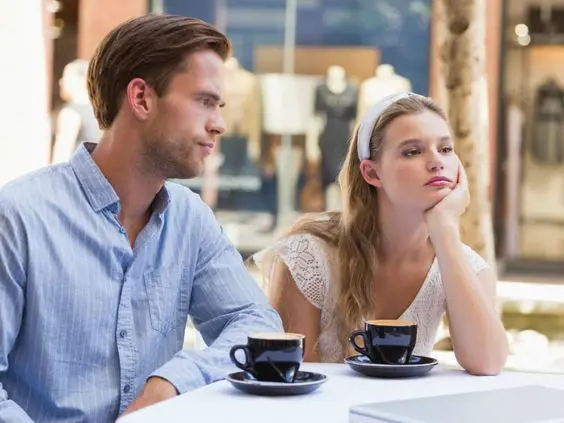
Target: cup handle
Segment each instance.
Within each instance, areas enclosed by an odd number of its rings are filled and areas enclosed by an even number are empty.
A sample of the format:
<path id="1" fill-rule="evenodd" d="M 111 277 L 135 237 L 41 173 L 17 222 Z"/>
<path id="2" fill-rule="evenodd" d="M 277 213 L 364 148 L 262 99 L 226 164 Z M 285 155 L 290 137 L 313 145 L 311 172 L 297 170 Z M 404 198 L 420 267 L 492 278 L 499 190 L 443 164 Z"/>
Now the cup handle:
<path id="1" fill-rule="evenodd" d="M 236 345 L 231 348 L 230 353 L 230 358 L 233 363 L 239 368 L 245 371 L 252 373 L 252 368 L 251 363 L 249 358 L 250 356 L 250 352 L 248 346 L 244 345 Z M 245 363 L 241 363 L 236 357 L 235 354 L 238 350 L 242 350 L 245 355 Z"/>
<path id="2" fill-rule="evenodd" d="M 363 330 L 356 330 L 358 331 L 353 331 L 349 339 L 349 341 L 353 347 L 356 351 L 363 355 L 368 355 L 368 349 L 366 346 L 368 342 L 367 339 L 366 332 Z M 364 347 L 360 347 L 356 342 L 357 337 L 362 337 L 363 339 Z"/>

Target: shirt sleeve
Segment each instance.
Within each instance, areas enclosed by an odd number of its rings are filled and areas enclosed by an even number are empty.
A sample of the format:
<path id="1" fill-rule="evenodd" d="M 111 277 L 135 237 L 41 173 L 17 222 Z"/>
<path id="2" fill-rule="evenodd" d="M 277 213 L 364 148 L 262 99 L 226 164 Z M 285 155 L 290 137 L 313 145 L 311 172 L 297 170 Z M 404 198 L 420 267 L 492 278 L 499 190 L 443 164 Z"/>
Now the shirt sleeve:
<path id="1" fill-rule="evenodd" d="M 167 380 L 175 386 L 180 394 L 224 378 L 228 373 L 237 370 L 229 358 L 230 348 L 236 344 L 246 344 L 248 335 L 255 332 L 284 332 L 280 317 L 271 306 L 257 283 L 248 272 L 239 253 L 229 241 L 209 208 L 205 207 L 202 223 L 202 233 L 197 264 L 194 279 L 190 309 L 190 313 L 195 326 L 199 331 L 208 347 L 202 350 L 185 350 L 178 353 L 168 362 L 152 374 Z"/>
<path id="2" fill-rule="evenodd" d="M 25 303 L 26 261 L 26 240 L 22 224 L 16 213 L 6 202 L 0 199 L 0 375 L 8 369 L 9 365 L 8 358 L 20 330 Z M 31 419 L 20 406 L 10 399 L 0 377 L 0 421 L 6 423 L 20 423 L 31 422 Z"/>

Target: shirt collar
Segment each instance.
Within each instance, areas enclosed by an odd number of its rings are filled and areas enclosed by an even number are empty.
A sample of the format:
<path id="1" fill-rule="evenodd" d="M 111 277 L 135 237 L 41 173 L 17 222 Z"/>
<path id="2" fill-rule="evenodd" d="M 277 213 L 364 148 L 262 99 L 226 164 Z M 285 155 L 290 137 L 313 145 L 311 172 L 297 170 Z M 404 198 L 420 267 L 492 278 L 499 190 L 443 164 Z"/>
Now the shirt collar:
<path id="1" fill-rule="evenodd" d="M 79 181 L 92 208 L 97 212 L 110 207 L 114 213 L 118 213 L 120 205 L 119 198 L 112 186 L 91 156 L 92 151 L 97 147 L 95 143 L 86 142 L 80 145 L 69 161 Z M 170 202 L 169 193 L 165 184 L 161 190 L 157 193 L 153 203 L 154 211 L 161 215 L 166 211 Z"/>

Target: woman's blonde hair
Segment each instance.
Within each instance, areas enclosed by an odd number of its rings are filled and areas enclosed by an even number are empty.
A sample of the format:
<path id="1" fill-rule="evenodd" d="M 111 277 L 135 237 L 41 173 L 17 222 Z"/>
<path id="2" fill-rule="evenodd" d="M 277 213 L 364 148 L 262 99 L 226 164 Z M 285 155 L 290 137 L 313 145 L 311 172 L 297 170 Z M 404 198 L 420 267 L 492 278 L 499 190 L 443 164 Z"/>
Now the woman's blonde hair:
<path id="1" fill-rule="evenodd" d="M 316 216 L 309 216 L 299 221 L 290 231 L 288 235 L 307 233 L 317 237 L 336 250 L 335 257 L 338 257 L 338 278 L 332 281 L 331 291 L 334 296 L 336 309 L 334 314 L 337 324 L 339 338 L 344 351 L 350 350 L 348 340 L 351 331 L 357 329 L 363 318 L 368 317 L 373 310 L 373 289 L 380 248 L 380 233 L 378 189 L 365 181 L 360 170 L 360 161 L 357 150 L 358 142 L 358 127 L 348 148 L 347 156 L 338 177 L 343 199 L 342 211 L 325 213 L 328 218 L 320 219 Z M 386 108 L 376 120 L 370 139 L 370 160 L 377 160 L 389 124 L 400 116 L 420 113 L 426 110 L 432 111 L 446 120 L 446 116 L 439 106 L 430 98 L 421 96 L 410 96 L 396 101 Z"/>

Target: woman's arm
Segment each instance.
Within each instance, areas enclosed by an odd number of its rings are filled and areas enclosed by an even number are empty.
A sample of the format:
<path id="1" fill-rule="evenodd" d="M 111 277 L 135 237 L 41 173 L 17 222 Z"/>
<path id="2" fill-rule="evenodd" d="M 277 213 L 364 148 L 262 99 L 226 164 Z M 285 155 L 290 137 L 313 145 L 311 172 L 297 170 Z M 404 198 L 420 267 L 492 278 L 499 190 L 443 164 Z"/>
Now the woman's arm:
<path id="1" fill-rule="evenodd" d="M 504 327 L 496 309 L 496 276 L 490 268 L 484 269 L 478 273 L 474 271 L 467 253 L 460 239 L 458 227 L 447 222 L 437 222 L 428 226 L 439 264 L 443 286 L 446 298 L 449 326 L 455 354 L 458 361 L 469 373 L 477 375 L 495 375 L 502 370 L 508 355 L 508 342 Z"/>
<path id="2" fill-rule="evenodd" d="M 439 264 L 444 292 L 445 292 L 450 331 L 456 357 L 458 361 L 469 373 L 477 375 L 495 375 L 502 370 L 508 355 L 508 340 L 501 320 L 496 310 L 496 275 L 489 269 L 485 269 L 477 274 L 474 270 L 459 234 L 459 218 L 470 202 L 466 172 L 460 162 L 457 186 L 436 205 L 424 214 L 430 236 Z"/>

